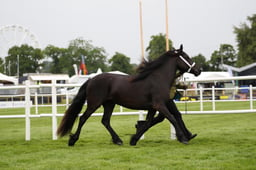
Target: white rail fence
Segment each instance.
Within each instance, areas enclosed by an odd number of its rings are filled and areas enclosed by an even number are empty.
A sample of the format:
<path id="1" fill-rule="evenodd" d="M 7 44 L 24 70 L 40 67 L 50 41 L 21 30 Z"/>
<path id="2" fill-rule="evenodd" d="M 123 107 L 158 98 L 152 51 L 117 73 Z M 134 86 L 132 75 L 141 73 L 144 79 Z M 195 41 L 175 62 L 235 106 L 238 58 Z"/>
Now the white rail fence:
<path id="1" fill-rule="evenodd" d="M 217 87 L 213 86 L 210 88 L 203 88 L 201 87 L 197 89 L 191 89 L 183 90 L 179 89 L 178 91 L 180 91 L 184 93 L 188 93 L 190 91 L 197 92 L 199 97 L 199 99 L 195 101 L 177 101 L 177 103 L 192 103 L 196 102 L 196 103 L 200 102 L 200 109 L 195 111 L 187 110 L 189 111 L 181 111 L 181 113 L 192 114 L 216 114 L 221 113 L 219 114 L 226 113 L 245 113 L 256 112 L 256 110 L 253 103 L 256 99 L 256 95 L 254 96 L 252 91 L 256 91 L 256 87 L 254 87 L 251 85 L 247 86 L 249 87 L 245 87 L 223 88 L 215 88 Z M 248 109 L 230 110 L 217 110 L 216 107 L 216 102 L 224 102 L 222 103 L 229 102 L 241 102 L 241 101 L 245 102 L 249 102 L 249 106 Z M 222 96 L 226 97 L 229 97 L 228 99 L 216 99 L 217 95 L 216 96 L 216 91 L 233 91 L 234 94 L 231 96 L 232 98 L 230 99 L 230 94 L 229 96 L 225 95 Z M 235 93 L 240 90 L 248 90 L 248 98 L 247 95 L 240 99 L 236 99 L 237 94 L 236 96 Z M 204 107 L 204 103 L 208 103 L 210 102 L 212 106 L 210 110 L 205 110 Z M 204 99 L 203 91 L 210 91 L 211 95 L 205 96 L 209 99 Z M 184 95 L 188 98 L 190 97 L 188 96 Z"/>
<path id="2" fill-rule="evenodd" d="M 241 87 L 223 88 L 215 88 L 217 87 L 213 86 L 210 88 L 202 88 L 202 87 L 198 89 L 187 89 L 185 93 L 189 91 L 199 91 L 200 100 L 199 98 L 200 106 L 200 110 L 198 111 L 188 111 L 184 112 L 187 113 L 194 114 L 192 113 L 201 114 L 209 114 L 213 113 L 216 114 L 221 113 L 219 114 L 226 113 L 247 113 L 256 112 L 256 110 L 254 107 L 253 102 L 255 101 L 256 97 L 256 92 L 254 96 L 254 90 L 255 92 L 256 88 L 251 85 L 247 86 L 249 87 Z M 247 90 L 248 94 L 241 100 L 245 101 L 249 101 L 251 106 L 247 109 L 235 110 L 216 110 L 216 96 L 216 91 L 224 91 L 233 91 L 233 99 L 223 100 L 217 100 L 218 101 L 224 102 L 228 101 L 232 101 L 236 102 L 237 101 L 242 101 L 240 100 L 236 100 L 235 98 L 235 94 L 240 90 Z M 197 80 L 198 79 L 193 80 L 189 80 L 185 82 L 191 83 L 195 82 L 199 83 L 206 82 L 225 82 L 237 80 L 252 80 L 256 82 L 256 76 L 241 76 L 237 77 L 232 77 L 226 78 L 228 77 L 223 77 L 211 79 L 212 78 Z M 203 106 L 204 102 L 208 102 L 211 101 L 212 103 L 212 110 L 204 111 Z M 207 100 L 209 101 L 203 99 L 203 91 L 207 91 L 205 90 L 211 91 L 211 100 Z"/>
<path id="3" fill-rule="evenodd" d="M 56 136 L 57 126 L 57 117 L 60 117 L 64 115 L 63 113 L 58 113 L 57 107 L 60 106 L 64 106 L 68 107 L 69 103 L 69 98 L 70 96 L 74 96 L 76 94 L 71 94 L 67 91 L 65 95 L 66 100 L 66 104 L 58 104 L 57 101 L 57 97 L 61 95 L 63 96 L 63 94 L 57 94 L 57 88 L 79 87 L 82 85 L 76 84 L 58 84 L 57 85 L 56 80 L 52 80 L 52 84 L 31 85 L 29 80 L 26 80 L 25 85 L 13 86 L 0 86 L 0 90 L 20 89 L 24 89 L 25 92 L 24 95 L 0 95 L 0 98 L 11 98 L 11 101 L 4 101 L 0 102 L 1 109 L 11 107 L 9 108 L 18 107 L 25 107 L 25 114 L 23 115 L 1 115 L 0 113 L 0 119 L 9 118 L 25 118 L 25 140 L 29 141 L 30 139 L 31 141 L 31 132 L 30 134 L 31 128 L 31 118 L 47 117 L 51 117 L 52 119 L 52 138 L 53 140 L 57 140 L 57 134 Z M 120 107 L 120 112 L 114 112 L 113 115 L 139 115 L 139 120 L 143 120 L 144 119 L 144 115 L 147 112 L 141 111 L 127 112 L 123 112 L 123 108 L 121 107 Z M 51 98 L 51 104 L 46 105 L 48 104 L 40 105 L 38 103 L 38 97 L 47 97 L 47 96 Z M 42 94 L 38 95 L 35 89 L 38 89 L 43 87 L 50 87 L 51 89 L 51 94 Z M 51 113 L 43 113 L 39 114 L 38 109 L 40 107 L 48 107 L 50 106 L 51 108 Z M 24 97 L 24 101 L 14 101 L 15 96 L 16 97 Z M 94 116 L 101 116 L 104 114 L 102 113 L 95 113 L 91 115 Z M 31 114 L 31 108 L 34 107 L 35 109 L 35 113 Z M 34 104 L 32 104 L 31 97 L 34 97 Z M 34 93 L 31 92 L 33 91 Z"/>
<path id="4" fill-rule="evenodd" d="M 0 115 L 0 119 L 3 118 L 25 118 L 25 140 L 31 140 L 31 133 L 30 135 L 31 123 L 30 125 L 31 118 L 40 117 L 52 117 L 52 139 L 55 140 L 57 139 L 56 131 L 57 129 L 57 117 L 63 116 L 63 113 L 58 113 L 57 106 L 64 106 L 68 107 L 69 103 L 69 97 L 76 94 L 70 94 L 67 90 L 65 94 L 65 98 L 66 104 L 57 104 L 57 97 L 64 94 L 58 94 L 56 89 L 60 88 L 81 87 L 77 84 L 57 84 L 56 80 L 52 80 L 52 84 L 31 85 L 30 81 L 26 80 L 25 85 L 15 86 L 0 86 L 0 90 L 3 89 L 7 90 L 8 89 L 24 89 L 24 95 L 11 96 L 5 95 L 0 95 L 0 98 L 8 97 L 12 99 L 8 104 L 12 103 L 11 106 L 14 107 L 25 107 L 25 115 Z M 192 91 L 197 92 L 200 100 L 192 101 L 181 101 L 186 103 L 200 102 L 200 110 L 194 111 L 183 111 L 180 113 L 195 114 L 210 114 L 215 113 L 213 114 L 224 113 L 249 113 L 256 112 L 256 110 L 253 104 L 256 98 L 253 94 L 253 92 L 256 88 L 250 85 L 249 87 L 245 87 L 239 88 L 238 87 L 232 88 L 215 88 L 213 85 L 212 88 L 187 89 L 186 92 Z M 221 90 L 226 90 L 233 91 L 244 90 L 242 89 L 248 90 L 249 94 L 248 93 L 249 98 L 242 99 L 248 102 L 249 100 L 250 105 L 248 109 L 236 110 L 216 110 L 216 102 L 238 101 L 234 99 L 224 100 L 216 100 L 216 91 Z M 141 111 L 127 112 L 123 112 L 122 108 L 120 108 L 120 112 L 113 113 L 113 115 L 139 115 L 139 120 L 143 120 L 146 113 L 147 112 Z M 50 105 L 45 104 L 41 105 L 38 104 L 38 97 L 42 97 L 47 95 L 51 100 Z M 51 94 L 40 94 L 40 95 L 36 93 L 37 89 L 41 88 L 43 87 L 47 87 L 51 88 Z M 51 113 L 38 113 L 38 107 L 44 107 L 46 106 L 51 107 Z M 211 91 L 211 96 L 210 100 L 209 100 L 204 100 L 204 91 L 206 90 Z M 19 104 L 15 106 L 16 101 L 13 101 L 13 97 L 24 97 L 23 103 L 19 103 Z M 204 110 L 204 102 L 210 102 L 212 103 L 212 110 Z M 171 128 L 171 138 L 175 138 L 175 132 L 173 132 L 173 128 Z M 95 113 L 91 116 L 101 116 L 103 113 Z M 34 107 L 35 113 L 31 114 L 31 108 Z M 34 100 L 34 105 L 31 100 L 33 96 Z M 236 78 L 232 78 L 232 80 L 236 80 Z M 4 107 L 0 105 L 2 110 Z M 217 81 L 216 79 L 211 81 Z M 245 77 L 248 79 L 248 76 Z M 256 79 L 256 76 L 253 77 Z M 241 80 L 241 77 L 238 78 Z M 252 79 L 252 77 L 249 78 Z"/>

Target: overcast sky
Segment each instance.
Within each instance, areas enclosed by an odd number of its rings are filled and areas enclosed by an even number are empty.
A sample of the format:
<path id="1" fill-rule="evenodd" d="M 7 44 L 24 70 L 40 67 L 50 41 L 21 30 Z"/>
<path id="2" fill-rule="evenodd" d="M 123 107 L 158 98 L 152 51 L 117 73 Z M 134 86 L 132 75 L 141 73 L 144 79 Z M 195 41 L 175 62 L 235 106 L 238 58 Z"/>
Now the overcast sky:
<path id="1" fill-rule="evenodd" d="M 41 0 L 0 0 L 0 28 L 4 26 L 18 24 L 30 30 L 37 38 L 42 49 L 49 44 L 60 47 L 67 47 L 70 40 L 82 37 L 87 40 L 91 40 L 93 45 L 105 48 L 109 58 L 116 52 L 120 52 L 130 57 L 133 63 L 139 63 L 141 53 L 140 49 L 139 14 L 139 0 Z M 186 52 L 192 57 L 200 53 L 209 58 L 214 50 L 218 49 L 220 44 L 227 43 L 236 47 L 235 35 L 233 32 L 233 26 L 239 26 L 247 20 L 247 16 L 251 16 L 256 13 L 256 0 L 169 0 L 169 37 L 177 48 L 182 43 Z M 150 40 L 150 36 L 165 32 L 165 0 L 142 0 L 142 6 L 144 34 L 144 46 L 147 47 Z"/>

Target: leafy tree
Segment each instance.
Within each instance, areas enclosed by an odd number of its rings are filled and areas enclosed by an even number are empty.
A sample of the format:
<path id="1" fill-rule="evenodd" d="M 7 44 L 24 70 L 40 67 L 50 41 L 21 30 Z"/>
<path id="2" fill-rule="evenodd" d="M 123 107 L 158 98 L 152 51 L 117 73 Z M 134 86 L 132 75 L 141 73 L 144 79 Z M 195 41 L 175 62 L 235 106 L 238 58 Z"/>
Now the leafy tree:
<path id="1" fill-rule="evenodd" d="M 69 67 L 69 65 L 73 61 L 68 57 L 67 53 L 67 49 L 63 48 L 56 47 L 52 45 L 48 45 L 44 50 L 44 55 L 52 62 L 45 62 L 44 68 L 44 72 L 57 73 L 69 73 L 68 71 L 64 71 L 65 68 Z M 48 67 L 49 70 L 45 69 L 48 68 L 45 66 L 49 66 Z M 65 64 L 68 63 L 70 63 L 69 64 Z M 48 65 L 46 65 L 47 63 Z"/>
<path id="2" fill-rule="evenodd" d="M 89 72 L 95 72 L 99 69 L 97 68 L 101 68 L 103 72 L 108 71 L 107 62 L 106 52 L 105 52 L 104 48 L 97 47 L 93 47 L 95 48 L 89 51 L 87 51 L 87 54 L 85 60 L 86 63 L 85 63 Z"/>
<path id="3" fill-rule="evenodd" d="M 211 54 L 211 58 L 209 62 L 210 64 L 210 68 L 211 66 L 210 70 L 213 71 L 219 71 L 221 70 L 220 66 L 221 68 L 221 58 L 218 50 L 216 50 Z"/>
<path id="4" fill-rule="evenodd" d="M 199 54 L 196 56 L 192 57 L 192 60 L 198 65 L 200 66 L 203 71 L 209 71 L 210 69 L 209 63 L 207 62 L 205 56 L 201 55 L 203 54 Z"/>
<path id="5" fill-rule="evenodd" d="M 42 65 L 42 62 L 41 62 L 44 57 L 42 51 L 39 49 L 35 49 L 31 46 L 29 46 L 25 44 L 20 46 L 21 47 L 15 46 L 9 49 L 8 54 L 8 55 L 5 59 L 6 63 L 6 67 L 11 67 L 9 68 L 10 72 L 10 75 L 14 76 L 15 74 L 16 76 L 19 71 L 19 76 L 23 75 L 23 73 L 33 73 L 39 71 L 39 67 L 43 66 Z M 18 68 L 19 66 L 19 70 L 17 70 Z"/>
<path id="6" fill-rule="evenodd" d="M 148 53 L 148 59 L 151 60 L 152 60 L 157 58 L 166 51 L 166 38 L 164 34 L 160 33 L 161 34 L 151 36 L 151 42 L 150 40 L 149 45 L 146 49 L 146 50 Z M 172 43 L 170 39 L 169 42 L 169 49 L 172 49 Z"/>
<path id="7" fill-rule="evenodd" d="M 0 72 L 3 73 L 4 71 L 4 61 L 1 57 L 0 59 Z"/>
<path id="8" fill-rule="evenodd" d="M 87 41 L 81 38 L 77 38 L 77 39 L 71 41 L 69 45 L 68 49 L 70 56 L 71 57 L 72 57 L 75 63 L 73 64 L 79 64 L 81 60 L 81 56 L 85 56 L 85 63 L 88 71 L 91 72 L 96 72 L 99 67 L 100 69 L 101 67 L 102 71 L 107 71 L 107 67 L 106 62 L 107 59 L 105 50 L 103 49 L 105 48 L 96 47 L 91 44 L 91 41 Z"/>
<path id="9" fill-rule="evenodd" d="M 216 50 L 212 53 L 210 61 L 209 61 L 211 65 L 211 69 L 214 71 L 219 71 L 223 69 L 222 66 L 223 64 L 232 65 L 230 66 L 235 66 L 237 56 L 235 51 L 232 45 L 228 44 L 221 44 L 219 50 Z"/>
<path id="10" fill-rule="evenodd" d="M 73 65 L 75 64 L 79 66 L 81 62 L 81 58 L 85 56 L 85 63 L 89 72 L 96 72 L 98 68 L 100 68 L 104 71 L 108 70 L 107 69 L 106 62 L 106 57 L 105 50 L 102 48 L 96 47 L 91 44 L 91 41 L 87 41 L 81 38 L 77 38 L 77 39 L 70 41 L 68 48 L 61 48 L 50 45 L 45 48 L 44 53 L 47 58 L 51 61 L 51 63 L 48 61 L 44 63 L 44 71 L 49 71 L 52 73 L 65 73 L 70 75 L 74 75 L 74 70 Z"/>
<path id="11" fill-rule="evenodd" d="M 110 65 L 111 63 L 110 69 L 113 71 L 117 70 L 128 74 L 132 74 L 133 72 L 133 67 L 130 63 L 130 58 L 126 56 L 123 54 L 116 52 L 114 56 L 109 60 Z"/>
<path id="12" fill-rule="evenodd" d="M 235 66 L 235 64 L 237 60 L 237 55 L 235 50 L 232 45 L 228 44 L 221 44 L 219 49 L 219 53 L 223 60 L 223 62 L 222 60 L 223 64 L 232 65 L 230 66 Z"/>
<path id="13" fill-rule="evenodd" d="M 238 55 L 237 66 L 241 67 L 252 63 L 255 62 L 256 62 L 256 14 L 255 14 L 252 16 L 247 18 L 249 22 L 249 26 L 245 23 L 241 24 L 240 27 L 234 27 L 234 33 L 236 34 L 236 38 L 238 45 Z"/>

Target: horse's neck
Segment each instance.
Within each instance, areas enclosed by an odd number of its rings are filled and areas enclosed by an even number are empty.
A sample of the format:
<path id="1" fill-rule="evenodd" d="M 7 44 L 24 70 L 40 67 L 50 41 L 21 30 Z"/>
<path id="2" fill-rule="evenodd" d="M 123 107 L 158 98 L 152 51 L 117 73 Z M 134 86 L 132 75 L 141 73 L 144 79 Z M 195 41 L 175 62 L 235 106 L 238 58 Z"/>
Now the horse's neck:
<path id="1" fill-rule="evenodd" d="M 161 67 L 156 70 L 155 71 L 155 80 L 160 82 L 164 82 L 165 83 L 170 87 L 171 83 L 172 85 L 176 77 L 177 66 L 176 65 L 176 60 L 174 59 L 172 59 L 167 62 Z"/>

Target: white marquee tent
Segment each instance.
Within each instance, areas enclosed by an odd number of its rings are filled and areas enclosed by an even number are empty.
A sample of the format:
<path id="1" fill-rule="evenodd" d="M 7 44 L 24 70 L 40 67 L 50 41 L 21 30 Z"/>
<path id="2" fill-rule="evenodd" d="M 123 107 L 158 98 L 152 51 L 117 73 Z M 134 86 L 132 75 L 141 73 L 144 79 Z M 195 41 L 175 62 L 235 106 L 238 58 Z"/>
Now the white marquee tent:
<path id="1" fill-rule="evenodd" d="M 0 84 L 9 84 L 18 85 L 18 79 L 13 77 L 8 76 L 1 73 L 0 74 Z"/>
<path id="2" fill-rule="evenodd" d="M 212 82 L 212 80 L 216 80 L 220 78 L 229 78 L 233 76 L 228 72 L 201 72 L 201 74 L 197 77 L 196 78 L 193 74 L 189 73 L 184 73 L 183 77 L 183 81 L 192 81 L 197 82 L 195 81 L 202 82 Z"/>

